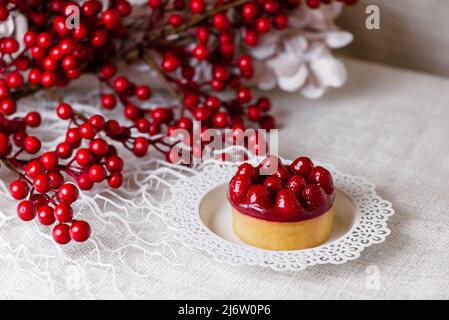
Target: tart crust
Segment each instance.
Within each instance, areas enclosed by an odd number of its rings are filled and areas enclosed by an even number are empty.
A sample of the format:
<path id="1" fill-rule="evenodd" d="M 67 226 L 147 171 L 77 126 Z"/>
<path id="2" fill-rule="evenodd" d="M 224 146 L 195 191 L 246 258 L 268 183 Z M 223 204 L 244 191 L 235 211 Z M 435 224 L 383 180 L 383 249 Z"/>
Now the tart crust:
<path id="1" fill-rule="evenodd" d="M 249 216 L 232 207 L 233 223 L 233 228 L 234 232 L 243 242 L 256 247 L 269 250 L 297 250 L 310 248 L 318 246 L 325 242 L 329 237 L 332 231 L 334 213 L 333 208 L 326 212 L 316 217 L 310 219 L 294 222 L 281 222 L 269 221 Z"/>

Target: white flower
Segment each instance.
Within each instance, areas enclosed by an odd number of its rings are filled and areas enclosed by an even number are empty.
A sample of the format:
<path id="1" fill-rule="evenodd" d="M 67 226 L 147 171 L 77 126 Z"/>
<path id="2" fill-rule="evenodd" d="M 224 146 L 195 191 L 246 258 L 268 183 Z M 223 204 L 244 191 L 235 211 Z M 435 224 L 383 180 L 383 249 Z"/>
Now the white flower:
<path id="1" fill-rule="evenodd" d="M 278 86 L 283 90 L 293 92 L 300 90 L 305 97 L 312 98 L 318 98 L 322 96 L 328 87 L 340 87 L 346 82 L 347 76 L 346 69 L 342 62 L 333 57 L 331 49 L 344 47 L 352 41 L 353 37 L 349 32 L 340 31 L 335 25 L 334 20 L 339 14 L 341 10 L 341 4 L 334 3 L 330 5 L 323 5 L 320 9 L 298 8 L 289 18 L 289 27 L 285 30 L 272 32 L 262 37 L 258 46 L 248 50 L 255 59 L 255 76 L 254 81 L 262 90 L 268 90 Z"/>

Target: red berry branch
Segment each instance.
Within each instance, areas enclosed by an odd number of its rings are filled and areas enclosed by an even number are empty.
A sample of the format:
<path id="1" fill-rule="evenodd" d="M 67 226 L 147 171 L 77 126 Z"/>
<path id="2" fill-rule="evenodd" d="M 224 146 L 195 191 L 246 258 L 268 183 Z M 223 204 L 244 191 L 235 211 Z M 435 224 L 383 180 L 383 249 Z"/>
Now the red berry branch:
<path id="1" fill-rule="evenodd" d="M 75 218 L 72 205 L 78 198 L 80 190 L 90 190 L 97 183 L 107 182 L 111 188 L 119 188 L 123 181 L 122 171 L 124 165 L 115 145 L 122 145 L 137 157 L 145 157 L 150 149 L 163 153 L 169 162 L 171 145 L 168 138 L 176 128 L 192 130 L 192 120 L 200 121 L 203 128 L 223 128 L 242 129 L 248 126 L 269 129 L 275 128 L 275 120 L 269 113 L 272 104 L 268 98 L 255 98 L 251 89 L 244 84 L 254 74 L 251 56 L 241 53 L 244 46 L 257 46 L 260 37 L 271 30 L 288 28 L 288 12 L 304 4 L 314 9 L 333 0 L 307 0 L 303 4 L 298 0 L 163 0 L 149 0 L 147 6 L 140 8 L 145 14 L 136 17 L 132 16 L 133 8 L 127 0 L 111 0 L 108 9 L 98 0 L 81 1 L 45 0 L 0 0 L 0 22 L 6 21 L 13 14 L 22 14 L 28 22 L 28 30 L 21 40 L 13 36 L 0 38 L 0 159 L 2 164 L 18 176 L 10 185 L 10 194 L 19 201 L 16 214 L 24 221 L 31 221 L 36 217 L 42 225 L 53 226 L 52 236 L 57 243 L 66 244 L 72 240 L 80 242 L 86 241 L 90 235 L 89 223 Z M 22 117 L 15 116 L 21 98 L 44 89 L 56 99 L 55 111 L 60 119 L 67 122 L 65 141 L 58 144 L 54 150 L 41 150 L 41 139 L 28 134 L 28 129 L 39 127 L 42 121 L 40 112 L 36 109 Z M 98 77 L 102 110 L 88 118 L 81 114 L 55 94 L 53 89 L 65 87 L 84 74 L 92 74 Z M 117 74 L 116 62 L 121 59 L 145 62 L 157 73 L 162 83 L 177 101 L 172 105 L 149 108 L 143 103 L 151 99 L 152 91 L 148 85 L 134 83 L 128 76 Z M 123 108 L 124 119 L 106 119 L 108 111 L 118 107 Z M 202 79 L 197 73 L 198 65 L 207 66 L 211 71 L 211 79 Z M 75 13 L 73 5 L 79 10 L 79 26 L 71 29 L 67 22 Z M 221 97 L 220 91 L 234 91 L 234 97 L 226 100 Z M 354 4 L 355 0 L 339 0 L 347 4 Z"/>

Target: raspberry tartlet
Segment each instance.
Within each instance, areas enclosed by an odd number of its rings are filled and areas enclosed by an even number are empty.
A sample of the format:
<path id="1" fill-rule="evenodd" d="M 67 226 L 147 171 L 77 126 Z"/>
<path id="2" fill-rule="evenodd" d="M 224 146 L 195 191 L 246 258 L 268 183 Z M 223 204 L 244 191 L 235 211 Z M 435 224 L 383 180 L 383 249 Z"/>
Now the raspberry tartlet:
<path id="1" fill-rule="evenodd" d="M 332 232 L 333 218 L 333 205 L 335 194 L 331 173 L 326 169 L 320 166 L 314 166 L 313 162 L 307 157 L 299 157 L 289 165 L 283 164 L 281 160 L 274 156 L 269 156 L 256 167 L 246 163 L 241 164 L 229 185 L 228 196 L 232 209 L 234 233 L 243 241 L 248 244 L 257 247 L 270 250 L 296 250 L 309 248 L 317 246 L 326 241 Z M 263 175 L 273 164 L 277 164 L 276 170 L 270 175 Z"/>

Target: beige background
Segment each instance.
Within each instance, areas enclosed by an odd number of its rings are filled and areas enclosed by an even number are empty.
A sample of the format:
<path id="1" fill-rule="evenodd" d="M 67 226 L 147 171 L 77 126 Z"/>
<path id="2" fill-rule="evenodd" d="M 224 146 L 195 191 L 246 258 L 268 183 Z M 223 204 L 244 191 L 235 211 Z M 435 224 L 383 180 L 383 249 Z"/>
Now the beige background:
<path id="1" fill-rule="evenodd" d="M 359 4 L 345 9 L 343 15 L 339 20 L 339 25 L 354 33 L 356 41 L 345 51 L 352 55 L 361 58 L 407 68 L 449 76 L 449 0 L 359 0 Z M 366 30 L 365 25 L 366 16 L 365 11 L 368 4 L 375 4 L 379 6 L 381 13 L 381 30 Z"/>

